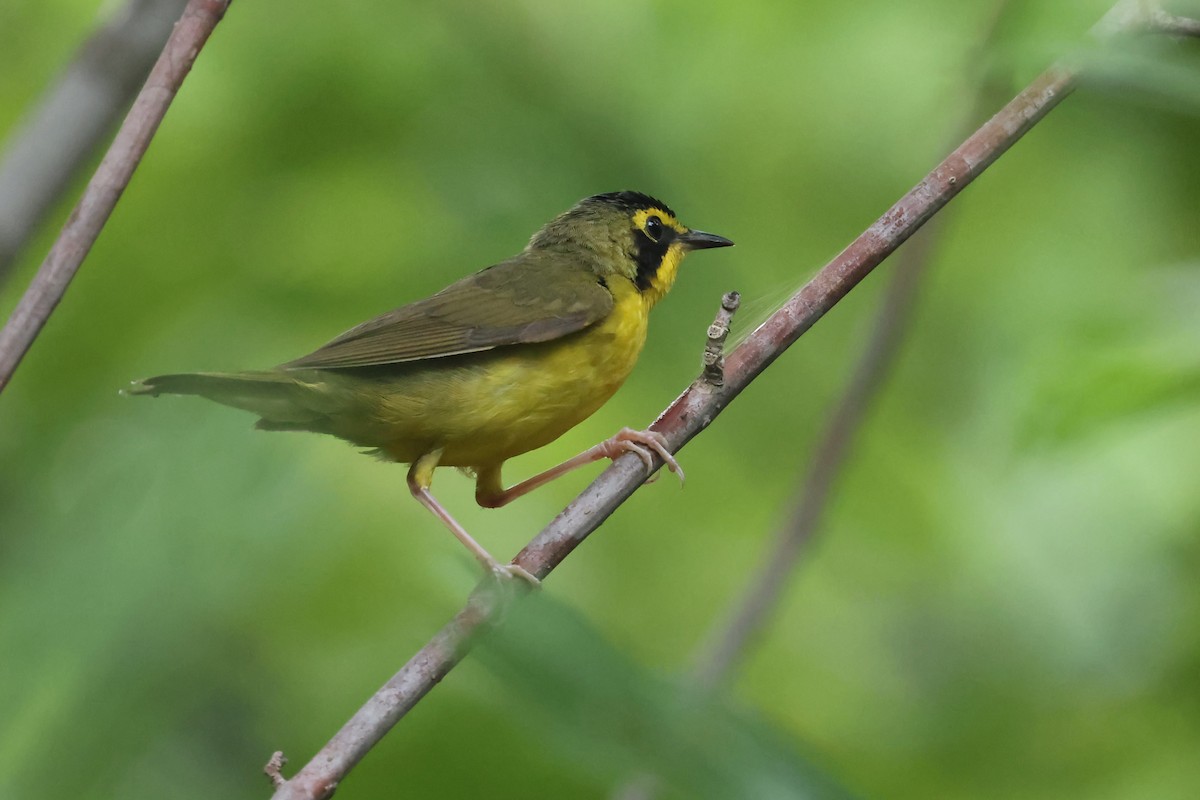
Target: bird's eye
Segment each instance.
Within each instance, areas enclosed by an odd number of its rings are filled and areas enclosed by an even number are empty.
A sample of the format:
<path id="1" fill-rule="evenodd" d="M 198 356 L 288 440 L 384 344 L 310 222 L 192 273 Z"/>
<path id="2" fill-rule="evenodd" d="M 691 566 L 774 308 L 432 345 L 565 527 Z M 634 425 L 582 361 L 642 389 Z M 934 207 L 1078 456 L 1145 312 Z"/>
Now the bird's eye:
<path id="1" fill-rule="evenodd" d="M 646 220 L 645 227 L 645 232 L 653 241 L 658 241 L 663 233 L 663 224 L 660 218 L 656 216 L 651 216 Z"/>

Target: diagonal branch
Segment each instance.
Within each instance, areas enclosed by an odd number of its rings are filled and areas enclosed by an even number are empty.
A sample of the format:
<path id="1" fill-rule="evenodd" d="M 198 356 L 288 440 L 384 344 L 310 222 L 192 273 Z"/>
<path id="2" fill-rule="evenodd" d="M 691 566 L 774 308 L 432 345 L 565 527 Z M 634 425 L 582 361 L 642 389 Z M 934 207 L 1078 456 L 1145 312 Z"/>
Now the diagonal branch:
<path id="1" fill-rule="evenodd" d="M 4 280 L 26 243 L 92 155 L 96 147 L 133 100 L 184 7 L 186 0 L 126 0 L 79 48 L 76 55 L 8 142 L 0 167 L 0 281 Z"/>
<path id="2" fill-rule="evenodd" d="M 934 220 L 899 256 L 866 346 L 819 437 L 800 490 L 787 519 L 764 554 L 759 568 L 751 575 L 732 615 L 714 630 L 695 658 L 693 678 L 697 686 L 710 690 L 724 681 L 766 626 L 796 566 L 816 532 L 833 492 L 834 484 L 849 455 L 855 434 L 865 420 L 875 397 L 881 389 L 903 341 L 933 242 L 933 226 L 941 220 Z"/>
<path id="3" fill-rule="evenodd" d="M 717 386 L 699 379 L 668 407 L 651 428 L 663 434 L 671 451 L 677 451 L 710 424 L 737 395 L 874 268 L 1057 105 L 1073 89 L 1078 74 L 1068 67 L 1054 67 L 1044 73 L 977 131 L 824 268 L 726 358 L 723 385 Z M 506 606 L 524 591 L 521 587 L 504 587 L 485 582 L 473 592 L 464 609 L 383 686 L 298 774 L 275 790 L 275 800 L 330 797 L 339 782 L 382 736 L 448 673 L 468 651 L 478 636 L 496 624 Z M 539 577 L 545 577 L 647 479 L 639 457 L 621 456 L 520 552 L 514 562 Z"/>
<path id="4" fill-rule="evenodd" d="M 787 519 L 763 553 L 758 568 L 749 576 L 742 594 L 733 601 L 731 613 L 717 621 L 694 655 L 690 678 L 694 686 L 710 692 L 728 680 L 753 645 L 763 635 L 782 596 L 816 533 L 840 473 L 850 453 L 856 431 L 861 427 L 900 350 L 937 233 L 944 229 L 945 215 L 934 219 L 897 254 L 893 273 L 864 350 L 824 426 Z M 651 800 L 660 794 L 660 778 L 652 772 L 642 772 L 618 784 L 611 796 L 615 800 Z"/>
<path id="5" fill-rule="evenodd" d="M 699 687 L 710 690 L 727 680 L 747 651 L 765 629 L 797 565 L 817 531 L 839 475 L 849 455 L 856 432 L 863 425 L 899 353 L 913 316 L 915 302 L 933 253 L 946 228 L 945 214 L 932 221 L 897 254 L 890 279 L 866 344 L 846 384 L 828 416 L 786 520 L 764 553 L 758 569 L 751 575 L 728 617 L 716 624 L 693 658 L 692 678 Z M 970 94 L 969 108 L 945 146 L 968 134 L 973 123 L 986 112 L 986 79 L 978 67 L 964 94 Z M 976 50 L 982 55 L 991 48 L 1010 3 L 1000 0 L 992 13 Z M 624 800 L 643 795 L 621 794 Z"/>
<path id="6" fill-rule="evenodd" d="M 1120 0 L 1094 27 L 1092 34 L 1102 39 L 1117 35 L 1136 34 L 1153 34 L 1184 38 L 1200 37 L 1200 20 L 1175 14 L 1162 7 L 1162 0 Z"/>
<path id="7" fill-rule="evenodd" d="M 0 334 L 0 392 L 9 383 L 13 373 L 65 293 L 71 281 L 103 228 L 141 159 L 174 97 L 212 31 L 223 16 L 231 0 L 190 0 L 115 138 L 35 277 Z"/>
<path id="8" fill-rule="evenodd" d="M 820 437 L 798 496 L 787 521 L 765 553 L 759 569 L 751 577 L 732 614 L 717 627 L 696 654 L 692 676 L 699 687 L 710 689 L 725 681 L 752 642 L 764 629 L 795 565 L 813 537 L 828 502 L 835 479 L 847 456 L 855 430 L 861 425 L 899 349 L 931 251 L 945 223 L 945 216 L 934 220 L 900 254 L 867 345 Z M 1149 0 L 1128 0 L 1117 4 L 1093 30 L 1093 35 L 1105 40 L 1121 34 L 1198 35 L 1200 22 L 1168 13 Z M 983 41 L 993 40 L 1007 3 L 1002 1 L 992 18 Z M 976 91 L 969 120 L 983 113 L 984 97 L 981 78 Z M 619 796 L 626 799 L 649 796 L 640 790 Z"/>

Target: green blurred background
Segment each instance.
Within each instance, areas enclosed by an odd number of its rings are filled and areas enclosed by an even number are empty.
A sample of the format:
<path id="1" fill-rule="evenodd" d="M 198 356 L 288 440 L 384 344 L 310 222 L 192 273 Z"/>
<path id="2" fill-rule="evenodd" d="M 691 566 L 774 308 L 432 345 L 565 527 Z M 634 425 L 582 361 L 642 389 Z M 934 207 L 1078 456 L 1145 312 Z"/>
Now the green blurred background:
<path id="1" fill-rule="evenodd" d="M 962 2 L 485 4 L 236 2 L 204 52 L 79 277 L 0 401 L 0 797 L 266 797 L 259 769 L 275 748 L 299 765 L 458 608 L 478 575 L 460 547 L 406 494 L 403 468 L 377 463 L 332 438 L 252 432 L 249 415 L 193 399 L 130 400 L 117 392 L 128 380 L 159 372 L 264 367 L 306 352 L 347 327 L 517 251 L 539 225 L 586 194 L 630 187 L 663 197 L 689 224 L 732 237 L 739 247 L 690 259 L 672 296 L 657 310 L 641 365 L 614 401 L 557 443 L 509 463 L 510 481 L 551 465 L 626 425 L 644 426 L 696 375 L 705 330 L 724 290 L 744 293 L 743 327 L 795 288 L 929 170 L 972 101 L 971 75 L 984 73 L 996 108 L 1059 54 L 1078 52 L 1108 0 L 1010 3 L 989 51 L 979 49 L 995 4 Z M 1095 77 L 952 204 L 910 338 L 838 488 L 826 522 L 767 635 L 722 705 L 693 704 L 677 679 L 710 625 L 730 607 L 792 501 L 816 435 L 866 337 L 890 264 L 867 280 L 681 453 L 688 485 L 665 479 L 636 493 L 510 620 L 509 632 L 456 670 L 351 773 L 338 797 L 603 797 L 634 769 L 661 770 L 680 796 L 796 797 L 815 781 L 867 798 L 1196 798 L 1200 784 L 1200 43 L 1151 42 L 1097 58 Z M 0 7 L 0 130 L 11 131 L 107 8 L 94 0 L 10 0 Z M 441 499 L 496 555 L 511 556 L 591 479 L 578 473 L 498 512 L 475 508 L 470 481 L 446 470 L 435 485 Z M 9 314 L 78 193 L 78 186 L 0 291 L 0 309 Z"/>

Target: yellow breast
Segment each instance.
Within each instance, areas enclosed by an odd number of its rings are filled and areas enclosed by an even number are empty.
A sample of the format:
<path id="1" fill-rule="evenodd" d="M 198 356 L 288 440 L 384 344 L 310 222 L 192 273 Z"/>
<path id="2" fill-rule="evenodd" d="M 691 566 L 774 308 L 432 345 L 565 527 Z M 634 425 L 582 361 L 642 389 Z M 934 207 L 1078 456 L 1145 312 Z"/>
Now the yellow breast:
<path id="1" fill-rule="evenodd" d="M 646 338 L 649 302 L 628 280 L 613 288 L 615 304 L 609 316 L 587 329 L 551 342 L 500 348 L 466 357 L 425 362 L 418 368 L 380 383 L 371 398 L 373 425 L 348 437 L 366 446 L 378 447 L 393 459 L 408 463 L 433 449 L 442 448 L 441 465 L 484 468 L 547 444 L 594 413 L 621 386 L 634 367 Z"/>

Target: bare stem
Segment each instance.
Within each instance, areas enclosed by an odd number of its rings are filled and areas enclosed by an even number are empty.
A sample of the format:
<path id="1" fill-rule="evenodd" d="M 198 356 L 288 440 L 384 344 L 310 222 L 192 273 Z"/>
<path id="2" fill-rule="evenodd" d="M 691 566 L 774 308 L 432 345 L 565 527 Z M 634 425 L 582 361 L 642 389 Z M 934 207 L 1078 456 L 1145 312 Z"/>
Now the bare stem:
<path id="1" fill-rule="evenodd" d="M 1172 14 L 1160 9 L 1154 14 L 1153 25 L 1153 30 L 1158 33 L 1172 36 L 1196 38 L 1200 36 L 1200 19 L 1192 19 Z"/>
<path id="2" fill-rule="evenodd" d="M 230 0 L 190 0 L 115 138 L 34 279 L 0 334 L 0 392 L 6 387 L 12 375 L 61 299 L 113 210 L 147 148 L 166 111 L 203 46 L 228 7 Z"/>
<path id="3" fill-rule="evenodd" d="M 699 686 L 710 689 L 726 679 L 768 622 L 797 564 L 820 523 L 832 493 L 833 486 L 848 457 L 855 433 L 861 426 L 900 348 L 932 243 L 932 230 L 927 229 L 902 251 L 867 344 L 818 441 L 800 491 L 788 518 L 764 556 L 760 567 L 747 582 L 746 591 L 730 618 L 715 630 L 708 644 L 700 648 L 692 675 Z"/>
<path id="4" fill-rule="evenodd" d="M 1058 66 L 1044 73 L 963 143 L 726 357 L 723 384 L 716 387 L 701 378 L 679 396 L 651 427 L 663 434 L 672 453 L 707 427 L 737 395 L 874 268 L 1056 106 L 1075 87 L 1076 72 Z M 466 607 L 382 687 L 302 770 L 275 791 L 275 800 L 328 797 L 338 783 L 383 735 L 461 660 L 480 631 L 492 626 L 514 597 L 502 595 L 494 584 L 477 587 Z M 518 554 L 514 562 L 538 577 L 544 578 L 648 478 L 636 454 L 618 458 Z M 524 593 L 522 587 L 513 587 L 513 594 Z"/>
<path id="5" fill-rule="evenodd" d="M 788 582 L 816 532 L 852 446 L 855 433 L 862 426 L 897 357 L 913 315 L 913 308 L 932 253 L 945 227 L 946 218 L 943 214 L 932 221 L 897 254 L 891 277 L 868 340 L 846 386 L 833 405 L 786 520 L 763 555 L 759 569 L 751 575 L 731 614 L 715 626 L 694 657 L 692 678 L 701 688 L 712 689 L 727 679 L 768 624 Z M 947 146 L 969 133 L 971 125 L 986 112 L 985 90 L 986 76 L 980 68 L 965 92 L 973 97 Z M 978 63 L 986 61 L 985 55 L 995 37 L 1009 2 L 1002 0 L 996 6 L 980 40 Z"/>
<path id="6" fill-rule="evenodd" d="M 1133 34 L 1152 34 L 1179 37 L 1200 37 L 1200 19 L 1189 18 L 1174 14 L 1164 9 L 1160 0 L 1120 0 L 1094 27 L 1092 33 L 1100 39 L 1111 38 L 1115 36 Z"/>
<path id="7" fill-rule="evenodd" d="M 799 561 L 811 543 L 829 501 L 836 480 L 850 452 L 855 431 L 865 422 L 871 403 L 883 385 L 900 347 L 929 257 L 946 219 L 936 217 L 900 254 L 868 343 L 822 432 L 790 515 L 764 553 L 759 569 L 752 574 L 729 616 L 715 625 L 708 638 L 697 650 L 691 676 L 697 687 L 712 691 L 728 679 L 767 626 Z M 1162 33 L 1186 36 L 1187 25 L 1197 24 L 1145 5 L 1141 0 L 1127 0 L 1116 7 L 1094 31 L 1104 39 L 1120 33 Z M 659 794 L 660 781 L 654 774 L 641 773 L 617 787 L 612 796 L 621 800 L 649 800 Z M 1000 4 L 984 41 L 992 39 L 1005 4 Z M 976 93 L 975 106 L 983 106 L 982 86 Z"/>
<path id="8" fill-rule="evenodd" d="M 76 54 L 7 143 L 0 165 L 0 282 L 4 279 L 25 245 L 123 112 L 128 109 L 184 8 L 186 0 L 126 0 L 81 45 Z"/>

